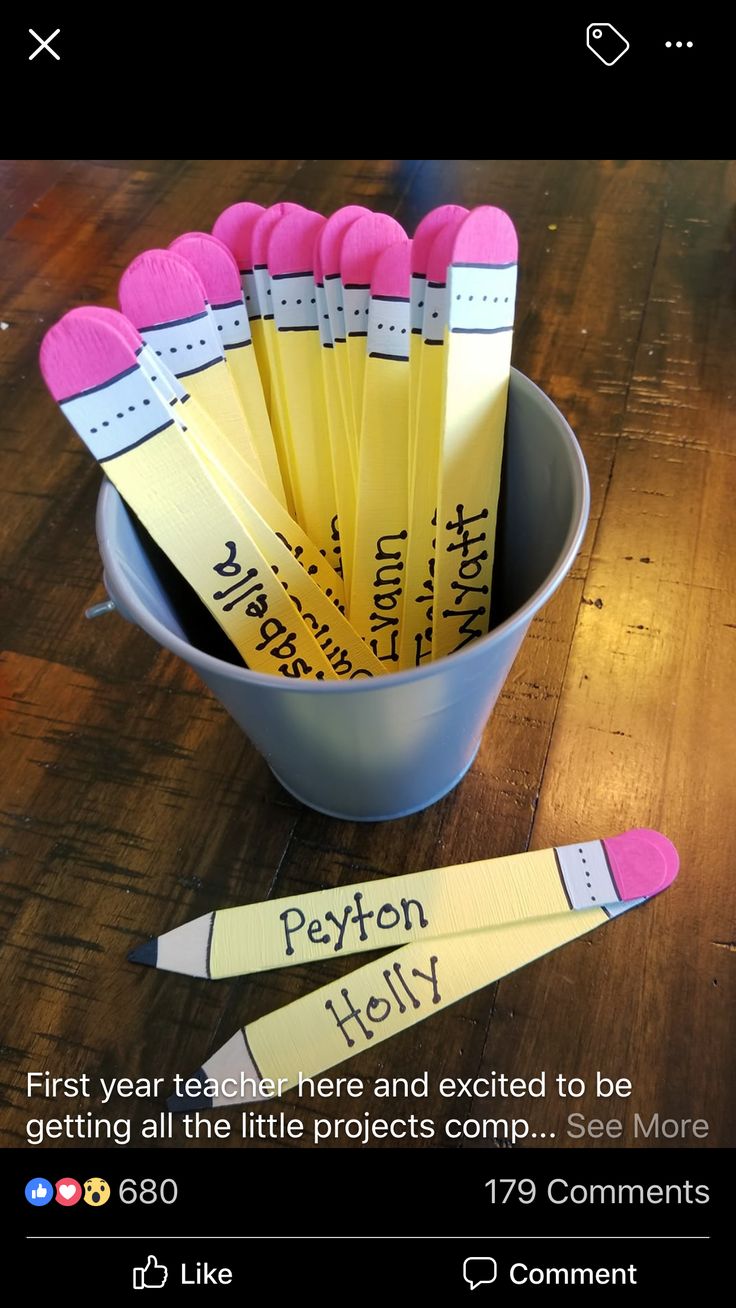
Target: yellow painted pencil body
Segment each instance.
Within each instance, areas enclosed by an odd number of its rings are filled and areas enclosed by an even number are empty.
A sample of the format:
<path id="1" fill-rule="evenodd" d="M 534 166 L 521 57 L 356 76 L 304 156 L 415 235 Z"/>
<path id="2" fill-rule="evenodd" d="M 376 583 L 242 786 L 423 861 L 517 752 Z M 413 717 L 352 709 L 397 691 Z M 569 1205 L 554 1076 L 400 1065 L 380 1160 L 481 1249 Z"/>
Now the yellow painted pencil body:
<path id="1" fill-rule="evenodd" d="M 586 892 L 586 873 L 597 864 L 605 865 L 605 858 L 598 841 L 570 847 L 562 851 L 563 872 L 552 849 L 437 869 L 217 911 L 213 921 L 202 921 L 209 952 L 204 972 L 213 979 L 323 960 L 337 954 L 351 954 L 493 927 L 532 918 L 555 916 L 591 904 Z M 167 949 L 159 948 L 159 965 L 170 966 L 175 959 L 179 970 L 186 971 L 188 956 L 184 937 L 176 954 L 176 929 Z M 596 883 L 600 903 L 617 902 L 619 894 L 602 865 Z"/>
<path id="2" fill-rule="evenodd" d="M 253 285 L 261 311 L 261 318 L 251 324 L 256 355 L 262 375 L 264 370 L 268 378 L 269 402 L 269 416 L 289 511 L 299 519 L 299 509 L 294 482 L 295 475 L 293 450 L 291 446 L 282 380 L 280 375 L 275 323 L 273 313 L 270 277 L 266 266 L 256 266 L 253 271 Z"/>
<path id="3" fill-rule="evenodd" d="M 418 357 L 415 371 L 419 374 L 415 401 L 414 465 L 410 473 L 410 482 L 413 488 L 410 499 L 411 511 L 406 570 L 406 593 L 401 652 L 402 667 L 418 666 L 432 657 L 433 612 L 435 577 L 435 553 L 438 489 L 442 435 L 443 392 L 445 379 L 445 354 L 446 288 L 424 282 L 427 312 L 423 334 L 413 349 Z M 418 339 L 413 334 L 412 344 Z"/>
<path id="4" fill-rule="evenodd" d="M 332 668 L 316 640 L 297 613 L 227 497 L 222 494 L 190 440 L 174 421 L 171 405 L 165 403 L 138 364 L 105 387 L 63 403 L 63 411 L 103 465 L 106 473 L 156 542 L 191 585 L 252 669 L 286 677 L 335 677 Z M 124 428 L 113 427 L 114 436 L 108 435 L 114 410 L 127 416 Z"/>
<path id="5" fill-rule="evenodd" d="M 266 406 L 244 301 L 242 299 L 229 304 L 212 306 L 213 317 L 217 327 L 228 370 L 234 384 L 263 473 L 263 478 L 271 491 L 285 506 L 286 499 L 271 426 Z"/>
<path id="6" fill-rule="evenodd" d="M 336 356 L 329 319 L 324 284 L 317 283 L 316 288 L 324 392 L 333 470 L 340 539 L 341 569 L 345 592 L 349 595 L 352 572 L 352 555 L 354 544 L 356 493 L 347 429 L 338 376 Z"/>
<path id="7" fill-rule="evenodd" d="M 409 347 L 410 359 L 409 439 L 409 497 L 412 504 L 414 499 L 414 479 L 416 458 L 418 411 L 418 398 L 423 352 L 423 329 L 425 293 L 427 280 L 425 275 L 412 272 L 410 292 L 410 311 L 411 331 Z"/>
<path id="8" fill-rule="evenodd" d="M 366 348 L 370 303 L 370 287 L 366 285 L 354 285 L 346 284 L 343 291 L 346 335 L 346 350 L 344 356 L 347 362 L 347 373 L 352 413 L 353 429 L 356 435 L 356 451 L 359 457 L 360 436 L 362 431 L 363 395 L 367 356 Z"/>
<path id="9" fill-rule="evenodd" d="M 408 300 L 379 301 L 380 314 L 371 307 L 359 465 L 354 560 L 348 613 L 352 623 L 389 670 L 399 669 L 402 618 L 404 609 L 404 578 L 408 524 L 408 459 L 407 444 L 409 389 L 408 362 Z"/>
<path id="10" fill-rule="evenodd" d="M 350 384 L 350 377 L 345 319 L 344 291 L 339 274 L 325 274 L 324 288 L 335 359 L 335 368 L 342 405 L 345 428 L 354 483 L 357 488 L 359 424 L 356 429 Z"/>
<path id="11" fill-rule="evenodd" d="M 489 631 L 490 597 L 511 350 L 516 265 L 499 269 L 460 266 L 451 266 L 448 285 L 449 331 L 447 336 L 440 485 L 436 541 L 432 652 L 433 659 L 455 652 Z"/>
<path id="12" fill-rule="evenodd" d="M 181 322 L 166 323 L 143 329 L 141 333 L 146 344 L 184 383 L 190 393 L 222 431 L 229 441 L 261 479 L 265 480 L 264 470 L 219 341 L 219 336 L 212 312 L 208 309 L 205 313 Z M 200 364 L 199 359 L 206 359 L 206 363 Z"/>
<path id="13" fill-rule="evenodd" d="M 314 278 L 311 274 L 280 274 L 272 278 L 280 385 L 283 389 L 284 409 L 293 459 L 292 482 L 298 519 L 306 532 L 336 570 L 340 568 L 340 536 L 324 386 Z"/>
<path id="14" fill-rule="evenodd" d="M 342 580 L 302 529 L 268 488 L 252 470 L 194 398 L 190 397 L 180 408 L 173 410 L 173 416 L 184 425 L 201 458 L 210 465 L 210 473 L 241 517 L 249 505 L 281 539 L 319 587 L 330 604 L 344 607 L 344 592 Z"/>

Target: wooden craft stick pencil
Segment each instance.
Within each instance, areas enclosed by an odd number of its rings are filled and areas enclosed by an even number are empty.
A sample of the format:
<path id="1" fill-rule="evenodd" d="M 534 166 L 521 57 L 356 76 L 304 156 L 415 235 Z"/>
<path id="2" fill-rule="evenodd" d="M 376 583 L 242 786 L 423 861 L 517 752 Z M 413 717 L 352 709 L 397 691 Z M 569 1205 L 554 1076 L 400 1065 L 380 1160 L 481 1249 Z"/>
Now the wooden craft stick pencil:
<path id="1" fill-rule="evenodd" d="M 331 603 L 344 606 L 344 591 L 342 580 L 304 530 L 290 515 L 234 440 L 231 428 L 221 425 L 213 418 L 211 410 L 203 407 L 195 395 L 191 397 L 188 410 L 189 439 L 197 444 L 199 453 L 207 465 L 211 461 L 210 472 L 241 518 L 246 510 L 254 510 L 288 546 Z M 121 295 L 140 319 L 147 316 L 146 303 L 147 283 L 142 273 L 136 276 L 135 286 L 124 276 L 125 287 L 121 282 Z M 201 379 L 201 372 L 190 373 L 179 365 L 177 381 L 183 392 L 178 397 L 185 401 L 190 393 L 183 387 Z M 209 318 L 194 324 L 213 351 L 216 347 Z M 154 332 L 153 344 L 148 347 L 148 359 L 154 359 L 159 372 L 167 357 L 165 352 L 154 348 L 157 338 Z M 180 256 L 171 256 L 198 280 L 198 273 Z M 205 366 L 205 374 L 221 372 L 222 358 L 218 356 L 214 367 Z M 326 615 L 322 614 L 319 625 L 323 625 Z M 146 359 L 142 358 L 142 367 L 146 370 Z M 248 505 L 243 505 L 242 496 L 247 498 Z M 321 609 L 320 601 L 315 600 L 316 608 Z M 300 602 L 294 591 L 294 603 Z M 160 303 L 157 290 L 156 306 Z M 277 563 L 275 556 L 270 562 Z"/>
<path id="2" fill-rule="evenodd" d="M 464 206 L 447 204 L 433 209 L 423 217 L 417 227 L 412 240 L 412 266 L 410 295 L 411 307 L 410 372 L 409 439 L 410 498 L 413 499 L 414 469 L 416 460 L 417 428 L 418 421 L 417 404 L 421 363 L 423 352 L 421 348 L 427 283 L 427 267 L 431 248 L 439 232 L 450 222 L 458 223 L 469 212 Z"/>
<path id="3" fill-rule="evenodd" d="M 292 467 L 292 483 L 298 520 L 335 569 L 340 573 L 340 538 L 334 476 L 326 410 L 314 271 L 314 247 L 325 220 L 318 214 L 304 210 L 284 215 L 274 226 L 268 242 L 267 260 L 271 286 L 280 380 Z"/>
<path id="4" fill-rule="evenodd" d="M 180 379 L 185 379 L 188 390 L 224 434 L 232 446 L 265 482 L 265 474 L 225 359 L 216 324 L 210 311 L 201 278 L 189 262 L 170 250 L 149 250 L 138 256 L 124 272 L 119 285 L 120 306 L 146 342 Z"/>
<path id="5" fill-rule="evenodd" d="M 422 283 L 423 325 L 419 338 L 413 333 L 411 338 L 416 375 L 414 463 L 409 465 L 410 502 L 409 531 L 405 578 L 405 599 L 400 654 L 401 667 L 420 666 L 423 661 L 431 659 L 432 647 L 436 526 L 442 438 L 442 413 L 447 327 L 447 269 L 456 233 L 465 216 L 463 210 L 457 216 L 446 219 L 443 225 L 435 224 L 436 237 L 423 261 L 426 272 Z"/>
<path id="6" fill-rule="evenodd" d="M 396 220 L 384 213 L 370 213 L 350 224 L 344 235 L 340 250 L 340 272 L 343 290 L 344 315 L 346 332 L 349 381 L 354 430 L 358 435 L 358 446 L 362 429 L 363 405 L 363 386 L 366 364 L 366 344 L 371 293 L 371 274 L 379 254 L 389 246 L 408 240 L 405 231 Z"/>
<path id="7" fill-rule="evenodd" d="M 358 433 L 354 424 L 347 351 L 347 331 L 345 319 L 344 293 L 340 272 L 340 257 L 343 239 L 348 228 L 359 218 L 371 212 L 362 206 L 348 205 L 338 210 L 327 219 L 319 237 L 318 248 L 324 281 L 325 293 L 335 357 L 335 364 L 342 403 L 344 420 L 354 481 L 357 486 L 358 464 Z"/>
<path id="8" fill-rule="evenodd" d="M 667 888 L 677 872 L 677 855 L 670 841 L 658 832 L 636 829 L 617 836 L 313 892 L 208 913 L 135 948 L 128 959 L 164 970 L 216 979 L 323 960 L 339 953 L 347 955 L 495 927 L 522 921 L 601 907 L 611 917 L 623 900 L 640 902 Z"/>
<path id="9" fill-rule="evenodd" d="M 299 616 L 276 577 L 174 417 L 171 403 L 167 404 L 142 369 L 130 341 L 100 317 L 61 319 L 43 338 L 40 363 L 46 384 L 68 419 L 132 510 L 224 629 L 251 669 L 290 678 L 308 676 L 332 678 L 336 675 L 315 638 Z"/>
<path id="10" fill-rule="evenodd" d="M 433 660 L 456 651 L 489 632 L 490 597 L 515 301 L 518 243 L 511 219 L 502 210 L 486 206 L 471 211 L 456 235 L 448 277 L 448 324 L 442 428 L 441 471 L 437 521 L 432 650 Z"/>
<path id="11" fill-rule="evenodd" d="M 313 252 L 317 317 L 318 317 L 325 405 L 331 453 L 340 540 L 342 577 L 346 595 L 350 590 L 355 523 L 356 487 L 336 362 L 335 350 L 328 310 L 320 250 L 320 240 L 318 237 Z"/>
<path id="12" fill-rule="evenodd" d="M 362 967 L 239 1029 L 182 1087 L 184 1093 L 170 1098 L 167 1105 L 174 1111 L 193 1111 L 209 1107 L 220 1108 L 277 1097 L 306 1077 L 312 1077 L 409 1028 L 423 1019 L 610 920 L 604 908 L 592 907 L 409 944 Z M 655 880 L 661 890 L 674 879 L 678 868 L 675 850 L 663 854 L 670 868 L 662 885 L 662 849 L 652 842 L 648 848 L 655 856 Z M 614 916 L 630 910 L 638 900 L 620 901 Z M 645 868 L 640 867 L 634 880 L 638 888 L 647 883 Z"/>
<path id="13" fill-rule="evenodd" d="M 408 526 L 408 496 L 409 302 L 411 244 L 406 238 L 379 254 L 372 270 L 363 420 L 360 440 L 354 559 L 348 612 L 351 622 L 388 670 L 398 670 L 404 602 L 404 575 Z"/>
<path id="14" fill-rule="evenodd" d="M 212 235 L 194 232 L 179 236 L 169 247 L 191 263 L 201 278 L 217 328 L 228 368 L 232 376 L 269 489 L 285 505 L 285 494 L 269 417 L 267 411 L 237 264 L 228 247 Z"/>
<path id="15" fill-rule="evenodd" d="M 70 311 L 65 318 L 72 320 L 77 316 L 98 318 L 108 322 L 130 342 L 143 372 L 155 387 L 166 404 L 180 403 L 180 409 L 172 407 L 172 416 L 187 433 L 212 476 L 244 521 L 254 522 L 253 512 L 263 520 L 257 531 L 268 547 L 271 564 L 277 567 L 282 544 L 287 548 L 332 606 L 344 611 L 344 594 L 342 581 L 303 530 L 247 464 L 235 454 L 223 435 L 182 384 L 143 341 L 129 319 L 116 310 L 95 306 L 81 306 Z M 336 623 L 328 611 L 324 613 L 321 599 L 308 590 L 312 598 L 306 610 L 320 616 L 316 629 L 327 624 L 327 631 Z M 360 661 L 376 672 L 383 671 L 368 650 L 363 650 Z M 281 567 L 279 575 L 288 590 L 290 569 Z M 354 630 L 338 625 L 353 642 L 355 638 Z M 298 607 L 300 589 L 299 585 L 291 596 Z"/>
<path id="16" fill-rule="evenodd" d="M 280 202 L 265 210 L 252 227 L 250 241 L 253 264 L 253 291 L 259 308 L 263 342 L 267 363 L 266 367 L 269 380 L 270 400 L 269 412 L 277 450 L 277 454 L 292 515 L 298 516 L 298 507 L 293 485 L 294 471 L 294 456 L 291 447 L 278 355 L 272 299 L 272 291 L 267 262 L 268 241 L 276 224 L 289 213 L 306 211 L 302 206 L 288 202 Z"/>
<path id="17" fill-rule="evenodd" d="M 241 287 L 244 297 L 265 400 L 270 416 L 270 377 L 263 331 L 262 314 L 253 269 L 252 246 L 252 232 L 255 224 L 265 211 L 263 206 L 250 202 L 240 202 L 226 208 L 218 217 L 213 226 L 212 234 L 229 248 L 237 263 L 241 280 Z"/>
<path id="18" fill-rule="evenodd" d="M 250 468 L 244 463 L 236 482 L 231 475 L 233 456 L 220 432 L 186 395 L 167 399 L 174 418 L 188 442 L 193 445 L 216 484 L 244 525 L 252 542 L 261 553 L 324 654 L 336 677 L 343 680 L 383 675 L 384 669 L 344 616 L 342 604 L 342 582 L 303 531 Z"/>

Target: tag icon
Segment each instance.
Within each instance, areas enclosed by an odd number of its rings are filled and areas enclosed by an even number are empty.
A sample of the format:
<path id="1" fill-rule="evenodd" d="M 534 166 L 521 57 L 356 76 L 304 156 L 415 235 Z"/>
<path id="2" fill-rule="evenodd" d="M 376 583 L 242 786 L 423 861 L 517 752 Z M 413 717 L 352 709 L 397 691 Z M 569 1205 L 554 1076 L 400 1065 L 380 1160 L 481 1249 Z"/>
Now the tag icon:
<path id="1" fill-rule="evenodd" d="M 598 59 L 607 66 L 612 66 L 629 50 L 630 44 L 620 31 L 610 23 L 593 23 L 588 25 L 586 32 L 586 45 Z"/>

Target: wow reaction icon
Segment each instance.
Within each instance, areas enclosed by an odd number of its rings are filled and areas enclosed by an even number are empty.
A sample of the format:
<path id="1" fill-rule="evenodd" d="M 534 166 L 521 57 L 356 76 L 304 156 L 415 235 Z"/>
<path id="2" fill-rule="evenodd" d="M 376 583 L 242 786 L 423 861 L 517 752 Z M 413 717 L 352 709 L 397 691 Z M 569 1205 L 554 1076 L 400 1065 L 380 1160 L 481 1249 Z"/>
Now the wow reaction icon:
<path id="1" fill-rule="evenodd" d="M 86 1180 L 84 1184 L 84 1202 L 93 1207 L 101 1207 L 107 1202 L 110 1196 L 110 1189 L 108 1183 L 103 1179 L 97 1177 Z"/>

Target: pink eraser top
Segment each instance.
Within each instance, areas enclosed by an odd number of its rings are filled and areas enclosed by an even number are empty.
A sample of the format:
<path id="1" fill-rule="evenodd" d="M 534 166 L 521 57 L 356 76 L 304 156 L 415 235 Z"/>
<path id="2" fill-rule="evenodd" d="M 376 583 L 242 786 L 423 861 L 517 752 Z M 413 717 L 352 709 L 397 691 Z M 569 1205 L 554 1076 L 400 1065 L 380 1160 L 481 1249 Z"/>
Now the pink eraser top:
<path id="1" fill-rule="evenodd" d="M 452 264 L 506 265 L 515 263 L 518 258 L 518 238 L 510 217 L 501 209 L 490 206 L 481 206 L 472 210 L 464 220 L 458 231 L 452 253 Z"/>
<path id="2" fill-rule="evenodd" d="M 324 217 L 316 212 L 304 209 L 286 214 L 278 221 L 271 231 L 267 248 L 267 261 L 269 273 L 273 276 L 302 273 L 310 273 L 314 271 L 314 248 L 325 222 Z"/>
<path id="3" fill-rule="evenodd" d="M 464 206 L 448 204 L 433 209 L 422 218 L 415 231 L 412 249 L 412 273 L 429 277 L 428 262 L 431 249 L 439 232 L 444 229 L 447 223 L 455 221 L 456 227 L 463 218 L 467 216 L 469 211 Z"/>
<path id="4" fill-rule="evenodd" d="M 351 225 L 360 218 L 370 213 L 367 208 L 357 205 L 348 205 L 339 209 L 328 218 L 319 238 L 320 255 L 323 275 L 329 277 L 337 275 L 340 270 L 340 253 L 345 234 Z"/>
<path id="5" fill-rule="evenodd" d="M 343 286 L 370 286 L 372 269 L 377 257 L 386 247 L 407 239 L 406 233 L 399 223 L 389 215 L 381 213 L 370 213 L 356 220 L 346 231 L 340 253 L 340 270 Z"/>
<path id="6" fill-rule="evenodd" d="M 425 271 L 428 282 L 444 284 L 447 280 L 447 271 L 452 259 L 453 250 L 457 233 L 464 220 L 463 211 L 445 221 L 444 225 L 439 225 L 435 230 L 435 235 L 425 262 Z M 445 206 L 445 208 L 461 208 L 458 206 Z M 415 261 L 412 256 L 413 271 Z"/>
<path id="7" fill-rule="evenodd" d="M 92 388 L 102 385 L 134 366 L 137 362 L 134 347 L 117 328 L 98 316 L 71 311 L 50 328 L 43 338 L 40 351 L 40 368 L 47 386 L 55 400 L 60 403 Z"/>
<path id="8" fill-rule="evenodd" d="M 143 341 L 139 333 L 132 323 L 123 313 L 110 307 L 89 305 L 81 305 L 69 311 L 64 317 L 73 320 L 78 317 L 99 320 L 107 323 L 114 328 L 130 343 L 132 348 L 137 351 L 143 346 Z"/>
<path id="9" fill-rule="evenodd" d="M 266 266 L 268 243 L 274 227 L 288 212 L 303 211 L 303 206 L 287 202 L 280 202 L 266 209 L 254 225 L 251 238 L 251 250 L 253 262 L 253 266 Z"/>
<path id="10" fill-rule="evenodd" d="M 226 244 L 235 257 L 241 272 L 252 270 L 252 231 L 258 219 L 265 211 L 263 206 L 249 202 L 241 202 L 228 207 L 218 217 L 213 227 L 213 235 Z"/>
<path id="11" fill-rule="evenodd" d="M 213 305 L 229 304 L 241 298 L 242 292 L 239 268 L 232 253 L 225 243 L 214 236 L 205 233 L 193 232 L 184 234 L 171 243 L 170 249 L 188 261 L 200 276 L 209 303 Z"/>
<path id="12" fill-rule="evenodd" d="M 616 886 L 623 900 L 650 897 L 664 890 L 674 881 L 679 869 L 679 856 L 673 843 L 663 834 L 651 829 L 634 829 L 602 841 Z"/>
<path id="13" fill-rule="evenodd" d="M 202 280 L 189 262 L 171 250 L 153 249 L 140 254 L 124 272 L 119 285 L 119 299 L 122 310 L 140 330 L 190 317 L 205 311 L 207 298 Z"/>
<path id="14" fill-rule="evenodd" d="M 394 298 L 405 298 L 408 302 L 410 295 L 411 260 L 411 242 L 408 238 L 384 249 L 377 257 L 373 265 L 371 280 L 371 292 L 373 296 L 388 296 Z"/>

